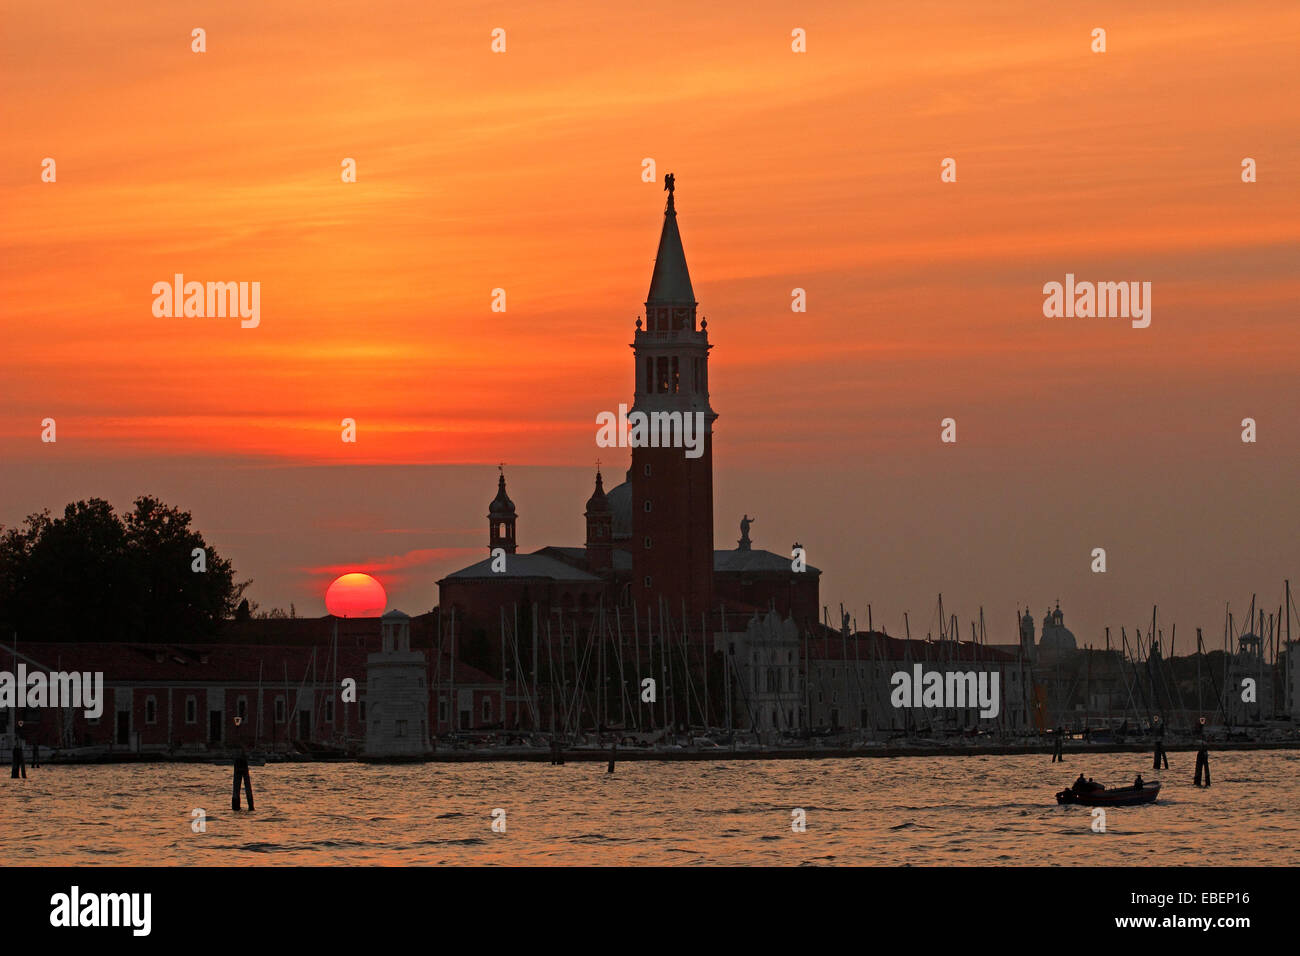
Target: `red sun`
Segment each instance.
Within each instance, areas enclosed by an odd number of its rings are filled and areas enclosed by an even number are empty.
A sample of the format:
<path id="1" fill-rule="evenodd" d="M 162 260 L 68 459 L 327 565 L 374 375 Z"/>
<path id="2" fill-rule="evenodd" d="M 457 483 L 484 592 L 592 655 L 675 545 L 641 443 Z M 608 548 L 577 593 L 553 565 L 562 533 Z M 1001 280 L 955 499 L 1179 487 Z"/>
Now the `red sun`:
<path id="1" fill-rule="evenodd" d="M 355 572 L 342 575 L 332 582 L 327 590 L 325 598 L 328 613 L 340 617 L 375 617 L 383 614 L 387 601 L 386 592 L 380 583 L 369 574 Z"/>

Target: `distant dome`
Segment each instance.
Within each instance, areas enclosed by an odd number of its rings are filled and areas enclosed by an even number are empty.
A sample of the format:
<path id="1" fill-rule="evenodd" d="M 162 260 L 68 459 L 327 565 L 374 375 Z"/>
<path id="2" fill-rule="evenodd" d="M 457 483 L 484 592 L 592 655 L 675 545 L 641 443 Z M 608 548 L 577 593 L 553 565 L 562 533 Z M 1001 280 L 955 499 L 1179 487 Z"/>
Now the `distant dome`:
<path id="1" fill-rule="evenodd" d="M 1073 633 L 1063 625 L 1063 615 L 1058 605 L 1055 610 L 1045 615 L 1043 623 L 1043 629 L 1039 644 L 1041 650 L 1049 652 L 1065 652 L 1077 650 L 1077 643 Z"/>

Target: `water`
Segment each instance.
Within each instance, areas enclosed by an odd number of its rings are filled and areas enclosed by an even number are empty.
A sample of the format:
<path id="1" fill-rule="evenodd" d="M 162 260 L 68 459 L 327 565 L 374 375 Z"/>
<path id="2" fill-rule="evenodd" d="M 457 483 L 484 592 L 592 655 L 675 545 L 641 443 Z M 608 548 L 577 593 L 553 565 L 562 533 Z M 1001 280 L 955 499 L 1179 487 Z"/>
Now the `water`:
<path id="1" fill-rule="evenodd" d="M 1070 756 L 1053 766 L 1046 755 L 883 758 L 815 761 L 621 762 L 612 776 L 602 763 L 508 763 L 403 765 L 275 764 L 252 768 L 257 810 L 236 814 L 229 809 L 231 768 L 206 765 L 43 766 L 22 782 L 0 776 L 0 864 L 135 865 L 521 864 L 914 865 L 1300 865 L 1300 752 L 1212 753 L 1213 788 L 1193 788 L 1194 753 L 1171 753 L 1169 771 L 1151 771 L 1149 754 Z M 1107 810 L 1106 833 L 1092 833 L 1090 809 L 1056 806 L 1053 795 L 1082 771 L 1109 786 L 1128 785 L 1138 771 L 1165 784 L 1157 805 Z M 191 832 L 193 808 L 208 811 L 206 833 Z M 791 809 L 806 810 L 807 832 L 791 832 Z M 491 832 L 493 809 L 506 809 L 507 833 Z"/>

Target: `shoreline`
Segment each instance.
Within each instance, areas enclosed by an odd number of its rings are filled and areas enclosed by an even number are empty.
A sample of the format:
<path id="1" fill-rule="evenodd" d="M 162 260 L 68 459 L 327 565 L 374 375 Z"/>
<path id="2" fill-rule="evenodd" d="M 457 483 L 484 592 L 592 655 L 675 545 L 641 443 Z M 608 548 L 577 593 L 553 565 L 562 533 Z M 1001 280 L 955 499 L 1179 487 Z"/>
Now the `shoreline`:
<path id="1" fill-rule="evenodd" d="M 644 761 L 822 760 L 833 759 L 956 756 L 1052 755 L 1052 744 L 957 746 L 800 747 L 732 750 L 725 749 L 689 750 L 619 749 L 614 756 L 615 762 Z M 254 766 L 284 763 L 332 763 L 387 764 L 520 762 L 551 762 L 556 755 L 550 750 L 443 750 L 420 755 L 394 756 L 279 754 L 254 755 Z M 122 752 L 80 756 L 71 754 L 42 756 L 41 765 L 69 766 L 128 763 L 137 764 L 230 764 L 235 754 L 178 754 Z M 1230 741 L 1210 744 L 1210 753 L 1241 751 L 1300 751 L 1299 741 Z M 1064 757 L 1114 753 L 1152 753 L 1153 744 L 1111 743 L 1064 747 Z M 610 760 L 610 750 L 579 749 L 558 751 L 564 762 L 602 763 Z M 1166 743 L 1165 753 L 1196 752 L 1199 743 Z"/>

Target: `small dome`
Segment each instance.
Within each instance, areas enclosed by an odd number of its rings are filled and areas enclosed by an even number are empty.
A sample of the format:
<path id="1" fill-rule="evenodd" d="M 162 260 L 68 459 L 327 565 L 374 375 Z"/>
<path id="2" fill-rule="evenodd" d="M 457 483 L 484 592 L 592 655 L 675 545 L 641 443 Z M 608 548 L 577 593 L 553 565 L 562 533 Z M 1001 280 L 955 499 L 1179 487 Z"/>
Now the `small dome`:
<path id="1" fill-rule="evenodd" d="M 499 474 L 498 493 L 489 506 L 489 517 L 508 515 L 515 515 L 515 506 L 507 495 L 504 474 Z"/>

